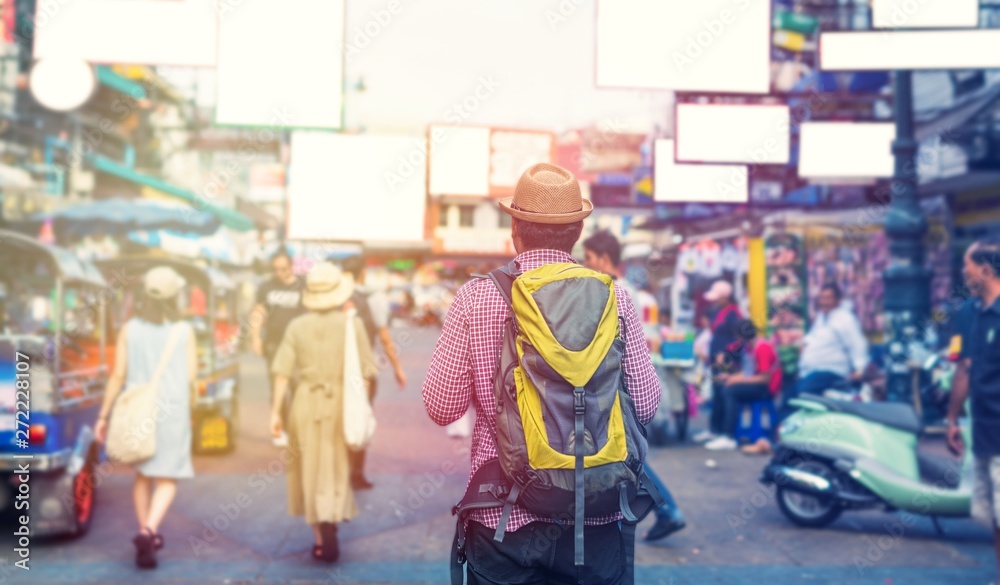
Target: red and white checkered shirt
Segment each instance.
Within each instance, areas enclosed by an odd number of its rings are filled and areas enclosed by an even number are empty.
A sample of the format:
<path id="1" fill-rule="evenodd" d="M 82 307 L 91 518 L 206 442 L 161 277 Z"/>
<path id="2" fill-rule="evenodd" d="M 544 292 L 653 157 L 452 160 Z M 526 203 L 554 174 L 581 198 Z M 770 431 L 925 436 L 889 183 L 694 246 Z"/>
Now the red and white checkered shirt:
<path id="1" fill-rule="evenodd" d="M 494 376 L 504 320 L 509 310 L 495 285 L 488 279 L 476 279 L 467 283 L 458 291 L 449 310 L 422 387 L 423 400 L 428 414 L 438 425 L 447 425 L 460 418 L 474 400 L 478 413 L 472 437 L 471 474 L 486 462 L 497 457 L 496 426 L 494 415 Z M 645 425 L 652 419 L 660 403 L 661 387 L 651 362 L 642 327 L 628 294 L 615 284 L 619 315 L 624 319 L 626 347 L 623 365 L 627 386 L 634 400 L 638 419 Z M 519 271 L 524 272 L 552 263 L 576 262 L 569 254 L 553 250 L 536 250 L 523 253 L 515 258 Z M 531 522 L 545 520 L 515 505 L 506 530 L 514 531 Z M 501 512 L 498 508 L 473 512 L 470 518 L 490 528 L 497 528 Z M 588 525 L 606 524 L 620 519 L 620 514 L 586 519 Z"/>

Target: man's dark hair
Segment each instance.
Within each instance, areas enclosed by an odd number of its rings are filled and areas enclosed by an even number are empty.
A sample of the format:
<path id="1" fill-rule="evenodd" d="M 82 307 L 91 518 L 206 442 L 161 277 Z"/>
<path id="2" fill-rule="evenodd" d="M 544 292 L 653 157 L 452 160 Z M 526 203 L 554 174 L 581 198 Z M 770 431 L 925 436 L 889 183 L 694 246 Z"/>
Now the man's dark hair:
<path id="1" fill-rule="evenodd" d="M 599 257 L 603 255 L 607 255 L 613 266 L 618 267 L 621 261 L 621 253 L 622 249 L 620 243 L 616 237 L 607 230 L 599 230 L 585 240 L 583 244 L 585 249 L 592 252 Z"/>
<path id="2" fill-rule="evenodd" d="M 143 292 L 137 294 L 134 316 L 137 318 L 152 324 L 161 324 L 165 322 L 175 322 L 179 320 L 180 316 L 180 312 L 177 304 L 177 298 L 161 299 L 154 298 Z"/>
<path id="3" fill-rule="evenodd" d="M 969 256 L 971 261 L 978 266 L 984 266 L 990 268 L 995 277 L 1000 277 L 1000 237 L 994 236 L 990 236 L 977 240 L 970 250 Z"/>
<path id="4" fill-rule="evenodd" d="M 574 246 L 582 233 L 583 221 L 567 224 L 543 224 L 521 220 L 517 218 L 512 218 L 512 225 L 516 226 L 517 232 L 525 251 L 530 250 L 550 249 L 564 252 L 570 255 Z"/>
<path id="5" fill-rule="evenodd" d="M 343 271 L 351 274 L 357 281 L 361 276 L 365 267 L 365 262 L 364 257 L 360 254 L 345 257 L 340 263 Z"/>
<path id="6" fill-rule="evenodd" d="M 277 259 L 282 258 L 288 259 L 289 263 L 293 262 L 290 254 L 284 246 L 277 248 L 279 249 L 270 256 L 269 262 L 272 262 Z"/>
<path id="7" fill-rule="evenodd" d="M 740 339 L 747 342 L 754 340 L 758 335 L 758 330 L 756 325 L 751 319 L 744 319 L 739 322 L 737 331 Z"/>
<path id="8" fill-rule="evenodd" d="M 838 301 L 843 299 L 841 288 L 837 284 L 829 282 L 822 285 L 820 292 L 827 291 L 832 292 Z"/>

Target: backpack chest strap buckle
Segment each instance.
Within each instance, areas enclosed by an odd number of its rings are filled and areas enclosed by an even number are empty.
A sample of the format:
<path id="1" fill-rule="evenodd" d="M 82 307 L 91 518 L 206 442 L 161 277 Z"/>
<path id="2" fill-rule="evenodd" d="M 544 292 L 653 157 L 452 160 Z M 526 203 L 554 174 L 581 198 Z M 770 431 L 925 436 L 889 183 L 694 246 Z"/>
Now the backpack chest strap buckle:
<path id="1" fill-rule="evenodd" d="M 581 415 L 585 413 L 586 402 L 585 401 L 585 391 L 583 387 L 579 387 L 574 389 L 574 414 Z"/>

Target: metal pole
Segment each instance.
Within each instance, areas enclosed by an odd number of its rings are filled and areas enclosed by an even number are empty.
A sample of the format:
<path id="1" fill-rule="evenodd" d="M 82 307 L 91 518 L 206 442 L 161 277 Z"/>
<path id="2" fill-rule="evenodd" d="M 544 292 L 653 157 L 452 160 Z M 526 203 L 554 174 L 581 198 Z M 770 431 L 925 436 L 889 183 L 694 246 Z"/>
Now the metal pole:
<path id="1" fill-rule="evenodd" d="M 912 395 L 912 377 L 909 357 L 911 344 L 921 343 L 930 310 L 930 274 L 925 265 L 925 251 L 923 239 L 927 231 L 927 222 L 919 203 L 917 187 L 917 167 L 916 158 L 918 144 L 914 137 L 912 90 L 912 73 L 908 71 L 896 71 L 894 77 L 896 139 L 893 144 L 895 168 L 891 191 L 891 201 L 886 218 L 885 227 L 889 248 L 889 265 L 884 274 L 885 292 L 885 327 L 887 347 L 886 361 L 887 371 L 887 400 L 893 402 L 910 402 Z"/>

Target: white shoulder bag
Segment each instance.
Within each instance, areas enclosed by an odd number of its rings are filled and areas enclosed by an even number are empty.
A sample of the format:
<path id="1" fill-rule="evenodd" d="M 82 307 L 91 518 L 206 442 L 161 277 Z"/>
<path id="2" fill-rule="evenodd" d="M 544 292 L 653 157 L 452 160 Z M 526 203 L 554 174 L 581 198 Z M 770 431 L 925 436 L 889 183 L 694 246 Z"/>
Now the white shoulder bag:
<path id="1" fill-rule="evenodd" d="M 110 418 L 106 441 L 106 452 L 112 460 L 127 464 L 136 464 L 151 458 L 156 452 L 157 398 L 159 383 L 184 329 L 179 325 L 174 325 L 152 378 L 148 383 L 129 387 L 117 397 Z"/>
<path id="2" fill-rule="evenodd" d="M 352 308 L 345 312 L 346 318 L 345 335 L 343 415 L 344 436 L 349 449 L 356 451 L 364 450 L 370 442 L 375 432 L 376 422 L 368 394 L 367 385 L 362 369 L 354 321 L 356 310 Z"/>

